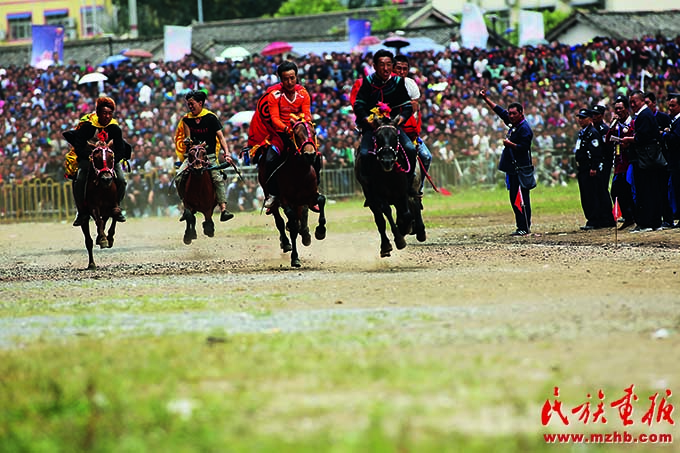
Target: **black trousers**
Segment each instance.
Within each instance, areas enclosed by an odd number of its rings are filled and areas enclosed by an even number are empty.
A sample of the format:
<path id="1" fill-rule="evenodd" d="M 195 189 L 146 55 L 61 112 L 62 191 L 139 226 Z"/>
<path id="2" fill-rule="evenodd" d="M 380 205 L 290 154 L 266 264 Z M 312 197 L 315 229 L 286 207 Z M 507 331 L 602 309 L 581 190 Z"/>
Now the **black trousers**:
<path id="1" fill-rule="evenodd" d="M 519 184 L 519 180 L 517 175 L 508 174 L 507 179 L 510 203 L 514 212 L 517 230 L 521 230 L 530 232 L 531 222 L 531 214 L 530 189 L 521 188 Z M 518 190 L 521 190 L 522 196 L 524 203 L 524 207 L 521 211 L 515 204 L 517 197 Z"/>
<path id="2" fill-rule="evenodd" d="M 635 189 L 635 217 L 638 228 L 660 228 L 662 220 L 663 197 L 667 197 L 667 174 L 665 168 L 661 168 L 641 169 L 636 161 L 633 165 L 633 170 Z"/>

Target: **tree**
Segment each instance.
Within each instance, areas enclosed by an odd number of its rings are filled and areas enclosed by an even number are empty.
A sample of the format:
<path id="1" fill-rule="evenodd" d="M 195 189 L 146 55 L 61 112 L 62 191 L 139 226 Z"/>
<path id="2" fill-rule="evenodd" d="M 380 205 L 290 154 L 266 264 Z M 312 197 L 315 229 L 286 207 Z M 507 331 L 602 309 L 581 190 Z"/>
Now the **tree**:
<path id="1" fill-rule="evenodd" d="M 289 0 L 284 2 L 274 15 L 274 17 L 294 16 L 303 15 L 316 14 L 334 11 L 342 11 L 347 9 L 340 2 L 339 0 L 317 0 L 313 1 L 307 0 Z"/>
<path id="2" fill-rule="evenodd" d="M 392 31 L 403 27 L 405 20 L 400 12 L 394 4 L 384 5 L 378 13 L 378 17 L 372 24 L 372 31 L 376 32 L 379 31 Z"/>

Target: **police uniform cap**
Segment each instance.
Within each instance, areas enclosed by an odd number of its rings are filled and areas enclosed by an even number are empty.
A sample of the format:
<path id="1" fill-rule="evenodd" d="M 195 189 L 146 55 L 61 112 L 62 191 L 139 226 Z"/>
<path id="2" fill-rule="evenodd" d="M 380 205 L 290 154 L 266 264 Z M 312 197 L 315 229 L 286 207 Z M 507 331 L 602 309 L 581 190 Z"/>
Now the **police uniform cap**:
<path id="1" fill-rule="evenodd" d="M 577 115 L 578 117 L 583 118 L 588 118 L 592 117 L 592 113 L 593 113 L 591 110 L 583 108 L 584 109 L 580 109 Z"/>
<path id="2" fill-rule="evenodd" d="M 676 100 L 680 100 L 680 93 L 674 92 L 669 92 L 667 96 L 667 100 L 676 99 Z"/>
<path id="3" fill-rule="evenodd" d="M 603 115 L 606 109 L 605 106 L 601 105 L 595 105 L 591 107 L 591 110 L 595 113 L 593 114 Z"/>

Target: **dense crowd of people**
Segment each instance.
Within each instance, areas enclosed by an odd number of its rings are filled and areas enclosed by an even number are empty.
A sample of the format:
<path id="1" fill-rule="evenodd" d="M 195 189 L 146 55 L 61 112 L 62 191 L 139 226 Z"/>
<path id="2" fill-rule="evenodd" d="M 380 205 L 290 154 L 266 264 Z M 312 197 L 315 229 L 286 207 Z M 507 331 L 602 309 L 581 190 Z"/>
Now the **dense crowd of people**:
<path id="1" fill-rule="evenodd" d="M 421 88 L 422 138 L 429 146 L 434 162 L 454 166 L 461 182 L 469 184 L 497 184 L 503 178 L 496 168 L 507 129 L 476 95 L 483 88 L 505 105 L 515 102 L 523 104 L 526 118 L 534 133 L 532 153 L 539 185 L 566 185 L 577 178 L 573 153 L 580 126 L 574 119 L 581 108 L 597 104 L 607 107 L 603 117 L 607 124 L 614 118 L 612 108 L 615 98 L 638 89 L 657 94 L 659 110 L 666 111 L 666 93 L 680 91 L 680 38 L 647 37 L 639 40 L 596 39 L 589 43 L 572 47 L 557 43 L 544 46 L 482 50 L 468 49 L 410 53 L 410 75 Z M 177 201 L 168 186 L 176 169 L 174 131 L 186 108 L 183 95 L 190 90 L 205 89 L 209 95 L 205 106 L 219 115 L 234 160 L 247 166 L 240 152 L 247 143 L 248 124 L 228 121 L 239 112 L 255 110 L 256 103 L 267 87 L 277 82 L 276 69 L 285 56 L 265 57 L 254 55 L 241 61 L 197 61 L 188 57 L 178 62 L 139 61 L 96 69 L 90 62 L 71 61 L 67 64 L 40 69 L 29 66 L 0 68 L 0 184 L 17 183 L 33 179 L 63 180 L 63 157 L 69 148 L 61 133 L 73 127 L 83 115 L 91 112 L 99 95 L 111 96 L 118 106 L 116 114 L 124 135 L 133 148 L 126 206 L 130 215 L 161 214 Z M 311 95 L 311 108 L 326 169 L 350 166 L 359 140 L 349 99 L 354 81 L 372 71 L 371 54 L 330 54 L 290 57 L 299 67 L 299 79 Z M 254 186 L 240 188 L 240 206 L 231 210 L 251 209 L 261 197 Z M 108 81 L 78 85 L 80 76 L 100 70 L 108 77 Z M 154 175 L 136 183 L 137 176 Z"/>

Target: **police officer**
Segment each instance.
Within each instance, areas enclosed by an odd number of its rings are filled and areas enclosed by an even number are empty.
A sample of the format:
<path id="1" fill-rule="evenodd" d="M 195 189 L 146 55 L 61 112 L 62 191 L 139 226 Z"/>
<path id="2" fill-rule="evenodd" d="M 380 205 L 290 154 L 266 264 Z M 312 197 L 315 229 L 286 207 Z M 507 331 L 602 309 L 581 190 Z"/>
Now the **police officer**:
<path id="1" fill-rule="evenodd" d="M 602 180 L 603 142 L 601 135 L 593 125 L 592 120 L 593 111 L 585 108 L 580 110 L 576 117 L 580 128 L 574 151 L 578 171 L 577 178 L 580 194 L 582 209 L 587 220 L 586 225 L 581 227 L 582 230 L 588 230 L 612 227 L 616 225 L 613 218 L 611 202 Z"/>
<path id="2" fill-rule="evenodd" d="M 667 160 L 674 196 L 676 213 L 680 212 L 680 93 L 669 93 L 667 103 L 671 118 L 671 122 L 663 131 L 662 139 L 665 145 Z"/>
<path id="3" fill-rule="evenodd" d="M 615 149 L 612 143 L 605 142 L 602 150 L 603 160 L 602 175 L 601 179 L 607 191 L 609 191 L 609 186 L 614 159 L 614 153 Z M 597 104 L 592 106 L 590 110 L 593 112 L 592 117 L 593 126 L 597 129 L 603 139 L 606 137 L 610 127 L 604 122 L 604 114 L 606 110 L 605 106 Z"/>

